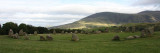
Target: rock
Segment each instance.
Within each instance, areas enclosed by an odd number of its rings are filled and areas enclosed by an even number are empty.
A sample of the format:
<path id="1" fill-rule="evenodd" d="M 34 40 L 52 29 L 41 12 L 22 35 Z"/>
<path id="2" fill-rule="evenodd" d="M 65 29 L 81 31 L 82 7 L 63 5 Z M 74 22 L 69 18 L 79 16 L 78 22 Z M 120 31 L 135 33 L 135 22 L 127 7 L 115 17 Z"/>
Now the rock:
<path id="1" fill-rule="evenodd" d="M 24 37 L 25 40 L 29 40 L 30 39 L 28 35 L 26 34 Z"/>
<path id="2" fill-rule="evenodd" d="M 37 35 L 38 34 L 37 31 L 34 31 L 34 35 Z"/>
<path id="3" fill-rule="evenodd" d="M 136 27 L 132 27 L 132 32 L 133 34 L 136 30 Z"/>
<path id="4" fill-rule="evenodd" d="M 40 36 L 40 41 L 45 41 L 46 39 L 42 36 Z"/>
<path id="5" fill-rule="evenodd" d="M 100 31 L 95 31 L 96 34 L 100 34 L 102 32 Z"/>
<path id="6" fill-rule="evenodd" d="M 76 34 L 79 32 L 77 31 L 73 32 Z"/>
<path id="7" fill-rule="evenodd" d="M 12 29 L 10 29 L 9 32 L 9 37 L 13 37 L 14 34 L 12 33 L 14 33 Z"/>
<path id="8" fill-rule="evenodd" d="M 31 35 L 33 34 L 28 34 Z"/>
<path id="9" fill-rule="evenodd" d="M 19 36 L 24 36 L 24 33 L 22 28 L 19 32 Z"/>
<path id="10" fill-rule="evenodd" d="M 143 38 L 146 37 L 145 30 L 142 30 L 141 32 L 141 36 L 139 37 Z"/>
<path id="11" fill-rule="evenodd" d="M 135 37 L 133 36 L 129 36 L 125 39 L 129 39 L 127 40 L 131 39 L 135 39 Z"/>
<path id="12" fill-rule="evenodd" d="M 108 27 L 106 27 L 105 32 L 108 33 L 109 31 Z"/>
<path id="13" fill-rule="evenodd" d="M 23 35 L 27 35 L 27 33 L 25 32 L 23 32 Z"/>
<path id="14" fill-rule="evenodd" d="M 127 32 L 131 31 L 129 29 L 129 27 L 126 27 L 125 31 Z"/>
<path id="15" fill-rule="evenodd" d="M 19 37 L 18 33 L 17 33 L 13 35 L 14 40 L 15 39 L 19 39 Z"/>
<path id="16" fill-rule="evenodd" d="M 135 38 L 140 38 L 140 36 L 136 35 L 132 36 Z"/>
<path id="17" fill-rule="evenodd" d="M 53 34 L 56 34 L 56 32 L 57 31 L 53 30 Z"/>
<path id="18" fill-rule="evenodd" d="M 85 31 L 81 31 L 81 34 L 85 33 L 83 32 Z"/>
<path id="19" fill-rule="evenodd" d="M 62 34 L 64 34 L 64 31 L 61 31 Z"/>
<path id="20" fill-rule="evenodd" d="M 66 35 L 68 32 L 65 32 Z"/>
<path id="21" fill-rule="evenodd" d="M 148 28 L 147 28 L 146 32 L 147 36 L 152 36 L 154 33 L 154 27 L 150 27 Z"/>
<path id="22" fill-rule="evenodd" d="M 46 36 L 46 40 L 53 40 L 52 36 L 48 35 Z"/>
<path id="23" fill-rule="evenodd" d="M 112 40 L 113 41 L 120 41 L 120 37 L 117 35 L 113 37 Z"/>
<path id="24" fill-rule="evenodd" d="M 77 35 L 73 34 L 72 35 L 72 41 L 79 41 L 79 39 Z"/>

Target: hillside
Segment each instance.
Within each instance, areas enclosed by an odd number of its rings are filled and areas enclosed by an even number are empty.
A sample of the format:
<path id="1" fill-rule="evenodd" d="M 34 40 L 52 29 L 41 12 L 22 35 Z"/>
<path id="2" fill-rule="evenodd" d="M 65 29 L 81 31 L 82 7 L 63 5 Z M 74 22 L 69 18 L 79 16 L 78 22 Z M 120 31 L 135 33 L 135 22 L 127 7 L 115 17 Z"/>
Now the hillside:
<path id="1" fill-rule="evenodd" d="M 111 26 L 115 26 L 123 24 L 132 23 L 148 23 L 159 22 L 160 20 L 160 11 L 145 11 L 135 14 L 127 14 L 121 13 L 107 12 L 103 12 L 94 14 L 84 18 L 78 21 L 68 24 L 54 27 L 50 27 L 53 28 L 63 28 L 67 29 L 65 28 L 76 29 L 88 28 L 97 27 L 101 27 L 106 26 L 104 27 Z"/>

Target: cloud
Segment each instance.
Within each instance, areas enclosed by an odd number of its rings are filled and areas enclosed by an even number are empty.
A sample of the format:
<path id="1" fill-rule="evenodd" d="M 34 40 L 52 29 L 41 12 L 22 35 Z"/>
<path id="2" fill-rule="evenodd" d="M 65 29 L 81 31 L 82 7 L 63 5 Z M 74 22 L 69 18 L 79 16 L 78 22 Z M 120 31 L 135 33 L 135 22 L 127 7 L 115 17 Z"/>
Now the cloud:
<path id="1" fill-rule="evenodd" d="M 145 5 L 149 5 L 149 3 L 150 0 L 144 0 L 140 1 L 140 0 L 135 2 L 134 4 L 136 4 L 139 6 L 132 6 L 128 3 L 132 1 L 130 0 L 123 0 L 127 2 L 128 2 L 127 4 L 123 4 L 115 2 L 111 2 L 108 0 L 102 0 L 96 1 L 88 0 L 90 1 L 82 0 L 87 2 L 77 3 L 73 2 L 67 3 L 63 3 L 63 1 L 68 1 L 66 0 L 33 0 L 35 1 L 31 0 L 0 0 L 0 20 L 2 24 L 10 21 L 18 23 L 18 24 L 23 23 L 30 24 L 36 26 L 54 26 L 61 25 L 74 22 L 92 14 L 100 12 L 112 12 L 129 13 L 135 13 L 146 10 L 154 10 L 155 6 L 141 6 L 142 4 Z M 151 2 L 150 4 L 154 4 L 156 3 L 155 2 Z M 76 0 L 72 0 L 70 1 L 74 1 Z M 158 4 L 158 0 L 157 0 L 157 4 Z M 155 5 L 158 6 L 160 6 L 159 5 Z"/>
<path id="2" fill-rule="evenodd" d="M 132 4 L 138 6 L 142 6 L 145 7 L 143 6 L 148 7 L 152 7 L 151 11 L 152 10 L 160 10 L 160 0 L 137 0 Z"/>
<path id="3" fill-rule="evenodd" d="M 160 5 L 160 0 L 139 0 L 134 4 L 141 5 Z"/>

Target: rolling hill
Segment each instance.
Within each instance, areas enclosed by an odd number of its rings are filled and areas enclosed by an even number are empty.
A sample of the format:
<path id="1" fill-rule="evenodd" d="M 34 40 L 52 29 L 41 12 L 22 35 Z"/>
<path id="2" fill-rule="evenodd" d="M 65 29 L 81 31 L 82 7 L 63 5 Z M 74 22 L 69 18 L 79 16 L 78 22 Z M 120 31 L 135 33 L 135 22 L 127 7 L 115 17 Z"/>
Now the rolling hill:
<path id="1" fill-rule="evenodd" d="M 68 24 L 58 26 L 52 27 L 50 28 L 57 28 L 70 29 L 68 28 L 73 29 L 79 29 L 86 28 L 101 27 L 114 26 L 130 23 L 148 23 L 159 22 L 160 20 L 160 11 L 143 11 L 141 12 L 140 12 L 136 14 L 127 14 L 121 13 L 107 12 L 102 12 L 91 15 L 84 18 L 78 21 Z"/>

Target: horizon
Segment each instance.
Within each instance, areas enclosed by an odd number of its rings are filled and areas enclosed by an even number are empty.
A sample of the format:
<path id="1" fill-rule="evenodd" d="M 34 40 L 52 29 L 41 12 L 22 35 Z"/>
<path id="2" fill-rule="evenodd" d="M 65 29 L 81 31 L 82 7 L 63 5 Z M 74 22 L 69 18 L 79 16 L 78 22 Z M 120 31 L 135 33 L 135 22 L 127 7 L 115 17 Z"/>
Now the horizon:
<path id="1" fill-rule="evenodd" d="M 49 0 L 14 0 L 0 0 L 0 20 L 1 21 L 0 24 L 3 24 L 7 22 L 13 22 L 18 24 L 19 25 L 21 23 L 29 24 L 35 26 L 49 27 L 61 25 L 71 23 L 75 21 L 77 21 L 85 17 L 95 13 L 102 12 L 110 12 L 127 13 L 137 13 L 143 11 L 149 10 L 154 11 L 159 11 L 160 9 L 160 0 L 140 0 L 142 1 L 134 0 L 136 1 L 130 0 L 117 0 L 119 1 L 111 0 L 86 0 L 88 1 L 84 0 Z"/>

